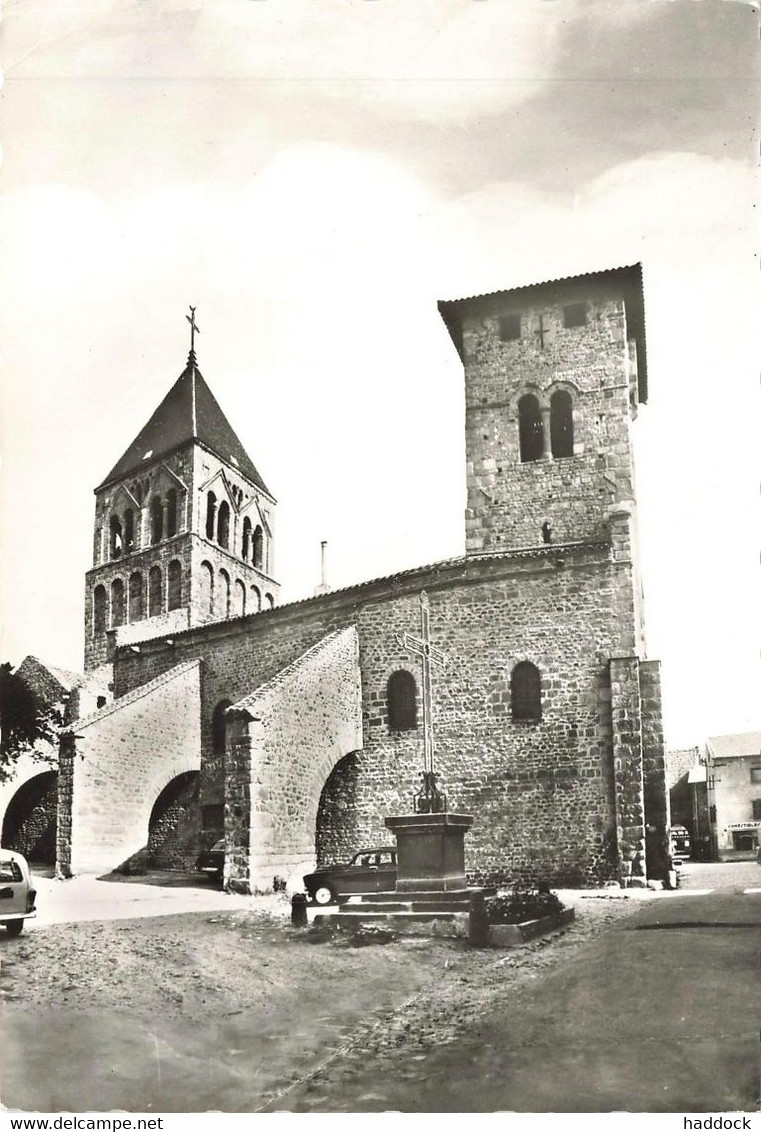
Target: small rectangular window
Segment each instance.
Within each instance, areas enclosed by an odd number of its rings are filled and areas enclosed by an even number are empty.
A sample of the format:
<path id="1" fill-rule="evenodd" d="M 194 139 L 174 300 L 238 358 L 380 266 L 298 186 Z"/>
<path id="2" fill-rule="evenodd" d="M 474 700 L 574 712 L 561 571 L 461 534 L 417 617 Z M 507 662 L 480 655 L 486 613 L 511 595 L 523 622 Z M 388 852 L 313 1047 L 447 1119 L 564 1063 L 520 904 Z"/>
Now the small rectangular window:
<path id="1" fill-rule="evenodd" d="M 761 767 L 750 767 L 750 781 L 753 783 L 761 783 Z"/>
<path id="2" fill-rule="evenodd" d="M 761 820 L 761 798 L 752 800 L 752 816 L 754 820 Z"/>
<path id="3" fill-rule="evenodd" d="M 587 306 L 585 302 L 567 305 L 563 307 L 564 323 L 564 327 L 569 328 L 578 327 L 586 325 L 587 319 Z"/>
<path id="4" fill-rule="evenodd" d="M 521 335 L 521 318 L 520 314 L 508 314 L 499 317 L 499 332 L 501 341 L 511 341 L 520 339 Z"/>

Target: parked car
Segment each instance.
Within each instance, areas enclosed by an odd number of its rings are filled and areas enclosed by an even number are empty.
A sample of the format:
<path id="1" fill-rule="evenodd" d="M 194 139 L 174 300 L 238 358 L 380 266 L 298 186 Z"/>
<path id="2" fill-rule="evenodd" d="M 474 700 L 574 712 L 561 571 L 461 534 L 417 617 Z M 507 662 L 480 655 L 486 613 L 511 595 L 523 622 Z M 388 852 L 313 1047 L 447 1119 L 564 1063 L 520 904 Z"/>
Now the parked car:
<path id="1" fill-rule="evenodd" d="M 676 863 L 691 859 L 691 847 L 689 831 L 683 825 L 675 825 L 671 827 L 669 836 L 670 848 L 670 853 Z"/>
<path id="2" fill-rule="evenodd" d="M 221 881 L 223 877 L 225 850 L 225 840 L 222 838 L 217 841 L 208 849 L 202 851 L 197 858 L 196 865 L 197 870 L 214 876 L 217 880 Z"/>
<path id="3" fill-rule="evenodd" d="M 36 913 L 35 905 L 36 893 L 32 876 L 26 859 L 17 852 L 0 848 L 0 921 L 9 935 L 18 936 L 23 929 L 25 919 L 34 917 Z"/>
<path id="4" fill-rule="evenodd" d="M 396 849 L 392 846 L 372 849 L 364 849 L 355 854 L 349 863 L 319 869 L 304 877 L 304 885 L 311 900 L 321 905 L 339 902 L 356 893 L 369 893 L 395 890 L 397 871 Z"/>

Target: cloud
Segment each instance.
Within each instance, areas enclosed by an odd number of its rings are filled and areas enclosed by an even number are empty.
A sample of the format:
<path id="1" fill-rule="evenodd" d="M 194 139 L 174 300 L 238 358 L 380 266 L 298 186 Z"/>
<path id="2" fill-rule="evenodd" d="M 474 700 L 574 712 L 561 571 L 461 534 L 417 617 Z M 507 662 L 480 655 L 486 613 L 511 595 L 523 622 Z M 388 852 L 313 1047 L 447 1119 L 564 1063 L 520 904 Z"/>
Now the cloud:
<path id="1" fill-rule="evenodd" d="M 237 0 L 155 5 L 85 4 L 80 11 L 38 0 L 36 25 L 11 8 L 7 23 L 3 56 L 8 75 L 14 79 L 126 79 L 270 82 L 310 87 L 313 96 L 359 101 L 369 113 L 449 122 L 497 112 L 532 97 L 552 75 L 562 18 L 559 4 L 536 5 L 535 0 L 513 0 L 508 4 L 478 4 L 471 0 L 395 0 L 306 3 L 302 0 L 265 0 L 244 4 Z"/>

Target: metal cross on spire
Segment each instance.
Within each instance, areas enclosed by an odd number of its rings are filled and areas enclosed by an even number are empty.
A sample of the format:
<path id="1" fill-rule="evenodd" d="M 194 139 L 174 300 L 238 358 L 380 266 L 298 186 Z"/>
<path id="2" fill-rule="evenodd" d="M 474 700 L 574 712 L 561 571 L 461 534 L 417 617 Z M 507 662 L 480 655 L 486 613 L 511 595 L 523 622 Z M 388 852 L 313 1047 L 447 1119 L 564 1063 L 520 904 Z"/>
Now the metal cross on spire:
<path id="1" fill-rule="evenodd" d="M 191 341 L 190 354 L 194 357 L 194 343 L 195 333 L 201 333 L 195 322 L 195 307 L 190 306 L 191 316 L 186 315 L 185 317 L 190 324 L 191 330 Z"/>
<path id="2" fill-rule="evenodd" d="M 428 597 L 425 591 L 421 591 L 420 598 L 421 622 L 421 634 L 419 638 L 407 632 L 397 635 L 397 641 L 401 648 L 420 656 L 422 665 L 424 760 L 424 777 L 434 774 L 434 760 L 435 752 L 433 719 L 432 682 L 433 668 L 444 668 L 447 657 L 431 643 L 429 617 L 430 609 Z"/>

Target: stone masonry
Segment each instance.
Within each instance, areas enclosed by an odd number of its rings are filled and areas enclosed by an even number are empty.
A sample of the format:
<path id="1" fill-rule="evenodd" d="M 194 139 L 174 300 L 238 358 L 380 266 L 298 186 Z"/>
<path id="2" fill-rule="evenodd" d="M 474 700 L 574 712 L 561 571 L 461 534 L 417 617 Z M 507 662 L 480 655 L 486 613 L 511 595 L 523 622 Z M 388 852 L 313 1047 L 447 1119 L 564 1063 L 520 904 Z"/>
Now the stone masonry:
<path id="1" fill-rule="evenodd" d="M 171 777 L 198 769 L 200 776 L 178 810 L 188 831 L 203 827 L 187 810 L 194 798 L 205 814 L 224 813 L 227 886 L 245 891 L 271 885 L 273 877 L 311 867 L 317 846 L 321 862 L 344 858 L 351 848 L 388 843 L 384 817 L 409 812 L 422 770 L 420 667 L 397 643 L 397 634 L 417 629 L 421 588 L 429 594 L 432 639 L 450 660 L 433 682 L 438 768 L 451 808 L 474 815 L 465 862 L 471 880 L 503 883 L 519 877 L 559 884 L 595 883 L 622 876 L 648 824 L 666 825 L 659 665 L 646 656 L 634 478 L 634 431 L 647 383 L 641 271 L 631 267 L 440 304 L 440 312 L 465 368 L 467 473 L 466 555 L 278 608 L 271 573 L 272 499 L 194 367 L 194 358 L 170 395 L 186 414 L 191 386 L 207 407 L 207 420 L 178 430 L 162 407 L 101 488 L 96 563 L 118 492 L 125 488 L 149 510 L 151 493 L 167 500 L 170 482 L 184 485 L 176 532 L 155 544 L 128 546 L 129 561 L 162 568 L 164 597 L 181 561 L 183 623 L 146 619 L 141 626 L 88 628 L 89 663 L 112 657 L 114 708 L 76 726 L 86 739 L 68 737 L 60 784 L 59 865 L 65 872 L 103 864 L 146 843 L 151 806 Z M 417 723 L 396 730 L 388 710 L 389 678 L 401 669 L 413 674 L 417 688 Z M 528 717 L 517 710 L 512 678 L 518 664 L 537 672 L 538 700 Z M 129 583 L 125 555 L 99 563 L 88 578 L 88 619 L 96 581 L 108 591 L 115 570 Z M 148 435 L 170 438 L 145 466 L 146 484 L 129 487 Z M 246 550 L 245 517 L 255 507 L 260 541 L 256 568 Z M 222 500 L 229 511 L 230 532 L 208 524 Z M 126 819 L 109 811 L 123 794 L 130 800 Z M 135 713 L 139 702 L 154 712 L 152 728 Z"/>
<path id="2" fill-rule="evenodd" d="M 228 731 L 225 812 L 226 852 L 225 887 L 237 891 L 268 890 L 276 874 L 288 879 L 315 868 L 315 832 L 320 794 L 332 769 L 344 756 L 362 746 L 361 687 L 358 638 L 354 626 L 332 633 L 248 697 L 228 709 Z"/>
<path id="3" fill-rule="evenodd" d="M 79 720 L 64 733 L 61 747 L 59 778 L 58 869 L 63 875 L 114 870 L 147 846 L 150 815 L 158 795 L 177 776 L 200 769 L 200 662 L 183 663 L 85 719 Z"/>

